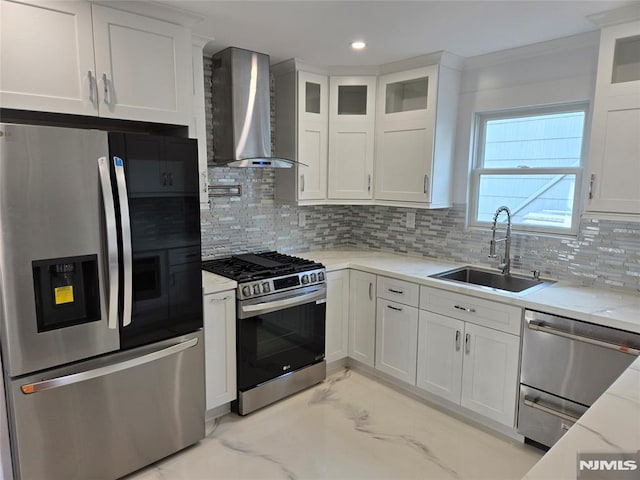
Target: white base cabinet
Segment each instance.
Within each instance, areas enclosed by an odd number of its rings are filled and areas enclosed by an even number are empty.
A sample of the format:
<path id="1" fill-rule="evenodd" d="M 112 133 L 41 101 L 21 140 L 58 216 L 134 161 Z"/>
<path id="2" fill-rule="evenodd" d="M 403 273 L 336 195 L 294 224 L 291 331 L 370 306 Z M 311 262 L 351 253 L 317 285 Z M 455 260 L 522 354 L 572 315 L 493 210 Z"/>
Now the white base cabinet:
<path id="1" fill-rule="evenodd" d="M 327 272 L 326 328 L 325 337 L 325 361 L 329 363 L 343 359 L 348 356 L 349 301 L 349 270 Z"/>
<path id="2" fill-rule="evenodd" d="M 235 290 L 204 295 L 203 299 L 205 355 L 206 408 L 210 410 L 236 399 L 236 329 Z"/>
<path id="3" fill-rule="evenodd" d="M 418 341 L 418 309 L 406 305 L 383 299 L 377 299 L 375 368 L 410 384 L 415 385 L 416 379 L 416 364 Z"/>
<path id="4" fill-rule="evenodd" d="M 372 367 L 374 366 L 375 358 L 376 316 L 376 275 L 355 270 L 351 270 L 350 276 L 348 355 L 352 358 Z"/>

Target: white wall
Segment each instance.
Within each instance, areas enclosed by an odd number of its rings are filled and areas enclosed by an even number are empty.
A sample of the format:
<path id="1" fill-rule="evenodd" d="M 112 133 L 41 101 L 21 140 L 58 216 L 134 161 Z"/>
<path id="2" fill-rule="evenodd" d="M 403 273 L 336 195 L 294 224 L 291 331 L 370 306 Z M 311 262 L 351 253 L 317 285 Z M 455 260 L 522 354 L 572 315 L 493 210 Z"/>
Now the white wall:
<path id="1" fill-rule="evenodd" d="M 593 101 L 597 64 L 599 32 L 584 34 L 467 59 L 463 73 L 458 113 L 454 169 L 454 203 L 466 203 L 471 146 L 471 134 L 474 113 L 528 106 L 579 101 Z"/>

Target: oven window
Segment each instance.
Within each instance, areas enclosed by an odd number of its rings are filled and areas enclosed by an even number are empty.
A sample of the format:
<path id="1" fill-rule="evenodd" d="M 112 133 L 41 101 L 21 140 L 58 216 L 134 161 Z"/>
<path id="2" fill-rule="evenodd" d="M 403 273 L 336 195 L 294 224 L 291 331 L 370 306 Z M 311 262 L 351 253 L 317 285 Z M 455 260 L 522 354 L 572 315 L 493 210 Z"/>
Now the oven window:
<path id="1" fill-rule="evenodd" d="M 325 323 L 326 305 L 314 302 L 245 319 L 238 320 L 238 388 L 244 390 L 294 370 L 323 360 L 325 345 Z"/>

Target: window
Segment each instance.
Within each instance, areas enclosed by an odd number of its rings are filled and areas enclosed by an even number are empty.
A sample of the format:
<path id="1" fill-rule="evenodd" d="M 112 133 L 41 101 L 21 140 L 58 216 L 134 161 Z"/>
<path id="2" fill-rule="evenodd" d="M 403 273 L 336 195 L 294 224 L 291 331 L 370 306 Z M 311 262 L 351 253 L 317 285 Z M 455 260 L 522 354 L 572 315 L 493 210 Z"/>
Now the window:
<path id="1" fill-rule="evenodd" d="M 582 184 L 583 144 L 587 103 L 558 106 L 521 109 L 505 112 L 478 114 L 476 118 L 475 157 L 471 178 L 469 223 L 473 226 L 488 226 L 493 220 L 493 215 L 498 207 L 505 205 L 512 211 L 512 224 L 520 230 L 544 233 L 576 233 L 578 224 L 580 189 Z"/>

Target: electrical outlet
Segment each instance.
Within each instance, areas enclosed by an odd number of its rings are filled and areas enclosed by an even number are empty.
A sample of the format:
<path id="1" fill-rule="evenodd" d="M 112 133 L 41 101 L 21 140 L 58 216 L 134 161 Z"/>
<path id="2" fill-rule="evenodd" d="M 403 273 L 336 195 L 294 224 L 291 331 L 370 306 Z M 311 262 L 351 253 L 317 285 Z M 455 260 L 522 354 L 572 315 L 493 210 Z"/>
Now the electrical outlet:
<path id="1" fill-rule="evenodd" d="M 305 227 L 306 225 L 306 213 L 304 212 L 299 212 L 298 215 L 298 226 L 301 227 Z"/>
<path id="2" fill-rule="evenodd" d="M 415 227 L 416 213 L 414 212 L 407 212 L 406 217 L 406 228 L 410 229 L 414 229 Z"/>

